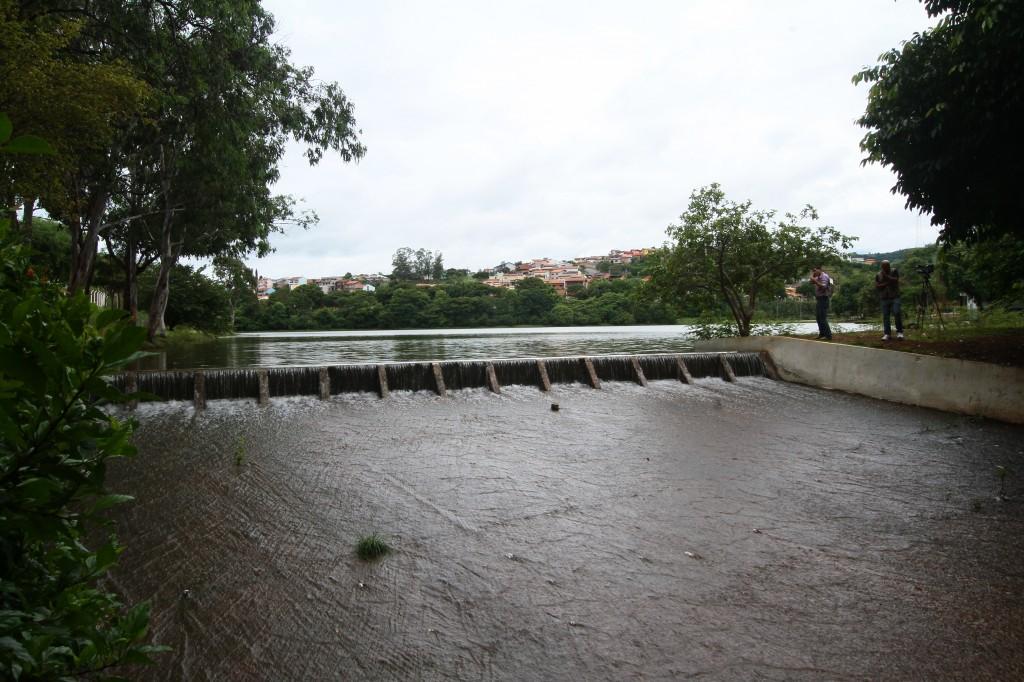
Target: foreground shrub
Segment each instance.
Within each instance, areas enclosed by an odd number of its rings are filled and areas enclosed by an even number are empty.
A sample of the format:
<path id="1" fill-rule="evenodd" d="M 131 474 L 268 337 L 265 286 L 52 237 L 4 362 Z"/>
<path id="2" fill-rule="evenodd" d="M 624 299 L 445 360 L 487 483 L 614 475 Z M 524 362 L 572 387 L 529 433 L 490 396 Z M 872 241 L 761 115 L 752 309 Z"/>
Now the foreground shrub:
<path id="1" fill-rule="evenodd" d="M 100 579 L 115 563 L 121 550 L 103 513 L 112 506 L 131 498 L 106 493 L 104 479 L 108 459 L 135 454 L 129 440 L 132 426 L 101 410 L 101 404 L 125 399 L 102 378 L 137 358 L 145 332 L 124 322 L 122 311 L 99 311 L 83 296 L 67 297 L 57 287 L 41 283 L 28 263 L 27 248 L 14 243 L 0 224 L 0 678 L 20 680 L 89 678 L 111 679 L 110 672 L 118 665 L 148 662 L 149 655 L 163 648 L 144 644 L 150 611 L 147 603 L 126 609 L 115 595 L 99 586 Z"/>

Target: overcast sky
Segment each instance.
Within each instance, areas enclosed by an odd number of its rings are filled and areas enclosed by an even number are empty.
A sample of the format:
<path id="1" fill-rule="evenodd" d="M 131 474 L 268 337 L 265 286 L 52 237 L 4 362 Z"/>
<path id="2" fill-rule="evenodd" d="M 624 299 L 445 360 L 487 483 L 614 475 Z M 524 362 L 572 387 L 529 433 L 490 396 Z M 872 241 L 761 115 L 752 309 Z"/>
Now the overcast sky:
<path id="1" fill-rule="evenodd" d="M 319 78 L 338 81 L 353 102 L 367 155 L 360 163 L 347 165 L 331 157 L 309 169 L 298 147 L 288 152 L 277 191 L 296 195 L 321 216 L 319 226 L 274 237 L 275 254 L 250 264 L 271 276 L 390 272 L 393 251 L 403 246 L 444 252 L 446 266 L 476 269 L 536 257 L 567 258 L 664 243 L 666 226 L 679 218 L 695 188 L 719 181 L 729 198 L 784 212 L 814 204 L 823 221 L 859 238 L 857 251 L 886 251 L 933 242 L 937 233 L 926 217 L 904 210 L 902 198 L 889 193 L 895 176 L 879 166 L 862 167 L 858 143 L 864 132 L 854 122 L 864 109 L 867 87 L 851 85 L 852 74 L 930 23 L 920 3 L 912 0 L 693 0 L 617 2 L 571 1 L 364 2 L 313 0 L 271 0 L 264 3 L 277 19 L 277 40 L 293 49 L 293 62 L 314 67 Z"/>

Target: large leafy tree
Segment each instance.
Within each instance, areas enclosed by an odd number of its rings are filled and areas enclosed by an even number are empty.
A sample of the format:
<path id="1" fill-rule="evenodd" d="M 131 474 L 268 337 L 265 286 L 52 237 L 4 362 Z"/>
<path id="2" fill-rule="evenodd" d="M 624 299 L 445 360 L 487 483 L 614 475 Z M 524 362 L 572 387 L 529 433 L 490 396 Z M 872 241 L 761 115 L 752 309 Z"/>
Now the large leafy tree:
<path id="1" fill-rule="evenodd" d="M 336 83 L 317 81 L 312 70 L 293 65 L 288 50 L 273 41 L 274 21 L 257 0 L 142 0 L 130 3 L 113 0 L 0 0 L 7 19 L 0 30 L 27 47 L 54 32 L 62 38 L 22 61 L 30 66 L 46 57 L 68 67 L 51 78 L 65 92 L 86 67 L 105 66 L 103 92 L 122 93 L 112 103 L 87 110 L 103 112 L 97 134 L 53 136 L 62 160 L 74 170 L 60 186 L 46 188 L 44 207 L 73 231 L 70 290 L 88 289 L 101 240 L 124 268 L 127 305 L 136 305 L 135 279 L 150 263 L 158 272 L 149 316 L 149 337 L 163 332 L 172 268 L 180 257 L 238 256 L 269 251 L 269 234 L 290 223 L 310 224 L 316 217 L 297 213 L 293 199 L 272 194 L 269 189 L 278 178 L 278 165 L 289 138 L 305 145 L 308 162 L 316 165 L 326 153 L 336 153 L 347 162 L 363 156 L 350 102 Z M 19 113 L 41 85 L 24 78 L 14 81 L 16 93 L 7 98 Z M 67 153 L 59 142 L 69 140 Z M 30 190 L 13 188 L 27 197 Z M 67 101 L 80 100 L 76 91 Z"/>
<path id="2" fill-rule="evenodd" d="M 18 131 L 43 137 L 58 152 L 52 156 L 6 156 L 0 159 L 0 195 L 14 229 L 31 230 L 34 209 L 40 204 L 71 229 L 73 260 L 88 266 L 69 278 L 73 289 L 83 285 L 95 256 L 95 248 L 104 220 L 105 208 L 118 180 L 117 158 L 123 132 L 142 113 L 150 94 L 147 85 L 122 61 L 106 49 L 95 49 L 87 34 L 86 6 L 66 10 L 55 3 L 0 0 L 0 111 L 8 112 Z"/>
<path id="3" fill-rule="evenodd" d="M 906 207 L 932 213 L 932 223 L 941 227 L 941 236 L 946 242 L 982 240 L 1010 233 L 1023 235 L 1024 195 L 1018 187 L 1024 172 L 1024 54 L 1024 3 L 1005 0 L 924 0 L 929 16 L 940 18 L 935 27 L 915 35 L 900 47 L 880 55 L 879 63 L 854 75 L 854 83 L 871 83 L 867 107 L 858 124 L 868 130 L 861 143 L 867 161 L 892 168 L 898 179 L 892 191 L 906 196 Z"/>
<path id="4" fill-rule="evenodd" d="M 159 59 L 141 53 L 138 58 L 158 95 L 157 125 L 140 130 L 139 155 L 132 160 L 143 183 L 141 193 L 152 209 L 155 240 L 151 247 L 159 258 L 155 289 L 149 312 L 149 338 L 163 332 L 171 269 L 181 256 L 206 257 L 267 253 L 270 234 L 289 222 L 310 223 L 314 218 L 297 214 L 291 197 L 273 195 L 269 188 L 278 179 L 278 164 L 289 137 L 306 145 L 308 162 L 316 165 L 326 152 L 336 152 L 345 162 L 360 158 L 365 151 L 358 139 L 351 104 L 337 84 L 316 82 L 312 69 L 294 67 L 287 49 L 273 42 L 274 18 L 253 0 L 221 0 L 203 3 L 184 3 L 154 10 L 151 29 L 161 47 Z"/>
<path id="5" fill-rule="evenodd" d="M 818 214 L 809 206 L 796 215 L 787 213 L 780 221 L 773 210 L 754 210 L 750 201 L 736 203 L 727 199 L 718 183 L 693 191 L 687 211 L 680 216 L 680 223 L 666 228 L 671 240 L 654 273 L 654 282 L 665 297 L 679 305 L 696 302 L 709 309 L 725 303 L 735 320 L 740 336 L 749 336 L 759 297 L 769 294 L 817 265 L 837 260 L 854 241 L 830 226 L 807 224 L 818 220 Z"/>

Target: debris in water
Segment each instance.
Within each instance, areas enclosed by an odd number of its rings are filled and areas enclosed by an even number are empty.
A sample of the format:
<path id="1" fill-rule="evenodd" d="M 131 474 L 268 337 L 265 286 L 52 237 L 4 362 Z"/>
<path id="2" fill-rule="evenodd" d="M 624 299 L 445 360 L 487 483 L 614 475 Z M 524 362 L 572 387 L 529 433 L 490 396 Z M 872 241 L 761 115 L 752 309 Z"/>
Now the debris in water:
<path id="1" fill-rule="evenodd" d="M 763 533 L 762 532 L 759 528 L 753 528 L 753 532 L 759 534 Z"/>
<path id="2" fill-rule="evenodd" d="M 560 407 L 558 403 L 552 403 L 551 406 L 551 411 L 559 411 Z"/>
<path id="3" fill-rule="evenodd" d="M 517 556 L 515 554 L 511 553 L 507 553 L 506 552 L 505 557 L 510 560 L 517 560 Z"/>
<path id="4" fill-rule="evenodd" d="M 550 585 L 555 585 L 557 584 L 555 580 L 548 578 L 550 579 L 546 579 L 546 582 Z"/>
<path id="5" fill-rule="evenodd" d="M 695 559 L 700 559 L 703 557 L 699 554 L 694 552 L 688 551 L 684 551 L 684 554 L 689 557 Z"/>
<path id="6" fill-rule="evenodd" d="M 574 620 L 569 620 L 568 623 L 571 627 L 583 627 L 583 624 L 578 622 Z"/>
<path id="7" fill-rule="evenodd" d="M 365 583 L 360 581 L 360 582 L 357 583 L 359 588 L 364 588 L 366 587 Z"/>

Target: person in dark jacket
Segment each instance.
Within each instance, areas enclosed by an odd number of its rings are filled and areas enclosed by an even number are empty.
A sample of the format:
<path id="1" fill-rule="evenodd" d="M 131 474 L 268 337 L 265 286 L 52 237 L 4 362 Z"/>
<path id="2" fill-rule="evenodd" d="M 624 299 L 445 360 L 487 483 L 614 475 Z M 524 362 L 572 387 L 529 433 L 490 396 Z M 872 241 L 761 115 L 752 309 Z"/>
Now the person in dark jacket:
<path id="1" fill-rule="evenodd" d="M 883 341 L 891 341 L 891 317 L 895 315 L 896 333 L 896 338 L 901 341 L 904 337 L 899 284 L 900 277 L 898 269 L 892 268 L 888 260 L 882 260 L 881 268 L 875 279 L 876 290 L 879 294 L 883 318 Z"/>
<path id="2" fill-rule="evenodd" d="M 827 318 L 832 288 L 830 276 L 824 271 L 820 265 L 812 269 L 811 280 L 815 285 L 816 308 L 816 319 L 819 330 L 818 340 L 832 340 L 832 333 Z"/>

